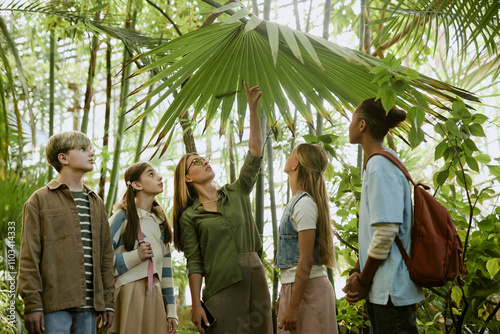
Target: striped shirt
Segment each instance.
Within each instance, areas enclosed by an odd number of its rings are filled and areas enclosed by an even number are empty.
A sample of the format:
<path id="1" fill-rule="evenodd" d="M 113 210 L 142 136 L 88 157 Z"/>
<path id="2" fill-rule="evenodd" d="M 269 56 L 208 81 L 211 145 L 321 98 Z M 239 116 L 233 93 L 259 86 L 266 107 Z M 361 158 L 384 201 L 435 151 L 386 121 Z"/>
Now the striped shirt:
<path id="1" fill-rule="evenodd" d="M 160 225 L 164 222 L 165 218 L 162 211 L 157 207 L 150 212 L 137 208 L 137 213 L 140 220 L 141 231 L 144 237 L 144 241 L 150 243 L 153 254 L 154 274 L 157 274 L 161 282 L 162 295 L 167 317 L 168 318 L 177 318 L 176 305 L 176 300 L 174 292 L 174 285 L 171 254 L 169 244 L 165 244 L 163 234 Z M 128 221 L 125 211 L 120 210 L 109 219 L 114 256 L 115 278 L 115 288 L 143 278 L 148 276 L 148 261 L 141 261 L 137 252 L 138 242 L 136 239 L 134 249 L 130 251 L 125 250 L 123 235 Z"/>
<path id="2" fill-rule="evenodd" d="M 86 285 L 86 305 L 78 308 L 81 309 L 91 309 L 94 307 L 93 302 L 93 296 L 94 292 L 93 285 L 93 271 L 92 248 L 92 237 L 90 219 L 90 209 L 87 191 L 85 189 L 77 192 L 72 191 L 71 193 L 75 202 L 80 220 L 81 233 L 81 237 L 84 253 L 84 261 Z"/>
<path id="3" fill-rule="evenodd" d="M 399 224 L 395 223 L 383 223 L 379 224 L 373 224 L 374 231 L 370 245 L 368 249 L 368 256 L 380 260 L 384 260 L 388 257 L 394 240 L 399 230 Z"/>

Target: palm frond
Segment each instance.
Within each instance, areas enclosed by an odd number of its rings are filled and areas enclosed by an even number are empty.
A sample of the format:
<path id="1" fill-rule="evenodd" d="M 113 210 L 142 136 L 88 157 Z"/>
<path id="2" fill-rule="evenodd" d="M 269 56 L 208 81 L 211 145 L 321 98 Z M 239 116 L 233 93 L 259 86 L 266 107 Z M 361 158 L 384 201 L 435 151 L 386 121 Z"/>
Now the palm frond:
<path id="1" fill-rule="evenodd" d="M 84 6 L 92 3 L 72 0 L 58 0 L 49 2 L 41 0 L 19 0 L 17 1 L 0 1 L 0 12 L 17 12 L 29 14 L 34 14 L 53 15 L 65 20 L 69 21 L 73 24 L 73 28 L 80 26 L 84 27 L 92 33 L 103 33 L 111 37 L 119 39 L 128 47 L 132 54 L 138 54 L 142 48 L 151 49 L 157 45 L 158 39 L 152 38 L 144 35 L 137 31 L 119 27 L 123 23 L 123 19 L 116 16 L 106 15 L 106 10 L 109 4 L 103 4 L 90 8 Z"/>
<path id="2" fill-rule="evenodd" d="M 163 101 L 175 90 L 180 90 L 160 119 L 150 141 L 156 140 L 156 144 L 160 144 L 172 129 L 178 117 L 191 107 L 195 107 L 195 116 L 200 114 L 201 107 L 207 106 L 205 120 L 208 125 L 218 112 L 220 105 L 221 125 L 219 133 L 223 133 L 235 100 L 240 120 L 246 109 L 243 80 L 250 86 L 258 84 L 264 93 L 260 100 L 261 105 L 274 132 L 277 133 L 277 110 L 290 130 L 295 132 L 295 126 L 289 110 L 289 100 L 293 103 L 309 124 L 313 124 L 312 117 L 305 105 L 306 100 L 321 114 L 331 122 L 330 113 L 325 108 L 321 98 L 330 103 L 333 109 L 342 113 L 351 110 L 364 99 L 376 96 L 379 89 L 370 70 L 376 66 L 385 66 L 392 75 L 402 75 L 407 68 L 401 67 L 394 68 L 386 66 L 380 59 L 332 43 L 320 38 L 283 27 L 271 22 L 263 21 L 258 25 L 251 19 L 245 23 L 215 24 L 189 33 L 164 44 L 138 57 L 157 55 L 159 59 L 134 74 L 138 75 L 148 70 L 157 69 L 159 73 L 137 89 L 134 94 L 154 83 L 159 83 L 159 88 L 135 105 L 131 111 L 155 96 L 155 101 L 133 124 Z M 440 100 L 454 101 L 456 95 L 470 100 L 479 101 L 476 97 L 465 91 L 421 75 L 410 83 L 412 88 L 423 93 L 429 105 L 443 109 L 447 108 Z M 395 103 L 404 109 L 415 103 L 407 92 L 403 92 Z M 427 113 L 440 114 L 428 108 Z"/>
<path id="3" fill-rule="evenodd" d="M 404 47 L 409 47 L 415 50 L 423 50 L 425 45 L 433 45 L 435 53 L 440 38 L 444 39 L 446 55 L 452 50 L 458 53 L 454 56 L 461 60 L 472 51 L 475 55 L 473 62 L 485 54 L 492 60 L 499 57 L 498 41 L 500 34 L 500 2 L 488 0 L 380 0 L 381 5 L 369 7 L 372 12 L 378 12 L 380 19 L 373 21 L 372 25 L 383 25 L 383 28 L 372 43 L 376 49 L 386 49 L 395 43 L 398 50 Z"/>

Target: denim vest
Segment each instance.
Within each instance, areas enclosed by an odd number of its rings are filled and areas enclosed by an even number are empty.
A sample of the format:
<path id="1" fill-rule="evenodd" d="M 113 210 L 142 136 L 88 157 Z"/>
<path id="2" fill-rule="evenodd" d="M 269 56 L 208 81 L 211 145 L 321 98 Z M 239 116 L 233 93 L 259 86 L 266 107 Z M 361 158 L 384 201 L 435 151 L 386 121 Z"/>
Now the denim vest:
<path id="1" fill-rule="evenodd" d="M 292 212 L 295 205 L 302 197 L 311 195 L 303 191 L 299 191 L 285 207 L 281 221 L 279 231 L 279 237 L 276 257 L 275 262 L 276 267 L 281 269 L 290 268 L 297 266 L 299 258 L 298 232 L 294 230 L 291 219 Z M 314 260 L 313 264 L 319 265 L 319 244 L 318 235 L 316 232 L 316 237 L 314 251 Z"/>

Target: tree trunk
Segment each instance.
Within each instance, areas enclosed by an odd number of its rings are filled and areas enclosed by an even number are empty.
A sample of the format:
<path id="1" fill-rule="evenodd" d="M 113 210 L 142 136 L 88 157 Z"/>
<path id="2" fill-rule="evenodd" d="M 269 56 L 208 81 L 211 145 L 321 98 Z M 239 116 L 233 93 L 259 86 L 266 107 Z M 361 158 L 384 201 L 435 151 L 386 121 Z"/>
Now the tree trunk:
<path id="1" fill-rule="evenodd" d="M 276 202 L 274 182 L 274 167 L 272 162 L 274 161 L 273 154 L 273 149 L 272 144 L 273 140 L 273 136 L 269 136 L 267 140 L 268 179 L 271 210 L 272 223 L 273 237 L 273 258 L 276 258 L 277 251 L 278 235 L 278 228 L 276 208 Z M 275 268 L 273 271 L 273 281 L 272 300 L 272 308 L 274 311 L 277 298 L 278 285 L 279 281 L 278 272 Z M 277 319 L 273 311 L 273 328 L 276 328 Z M 266 128 L 266 132 L 269 133 L 271 129 L 268 121 L 267 124 Z"/>
<path id="2" fill-rule="evenodd" d="M 327 40 L 329 39 L 329 28 L 331 12 L 331 0 L 326 0 L 325 3 L 324 15 L 323 26 L 323 38 Z M 318 111 L 317 115 L 317 119 L 316 134 L 319 138 L 323 133 L 323 118 Z M 333 269 L 327 267 L 327 274 L 330 281 L 335 290 L 335 285 L 333 275 Z M 323 101 L 322 97 L 320 101 Z"/>
<path id="3" fill-rule="evenodd" d="M 92 38 L 92 44 L 91 48 L 89 64 L 88 75 L 86 86 L 86 90 L 84 103 L 82 120 L 81 127 L 81 132 L 87 133 L 89 115 L 90 107 L 92 101 L 93 95 L 93 83 L 95 75 L 96 69 L 97 57 L 97 53 L 99 46 L 99 42 L 98 38 L 95 34 Z"/>
<path id="4" fill-rule="evenodd" d="M 139 162 L 140 160 L 140 156 L 143 148 L 142 148 L 144 140 L 144 138 L 146 130 L 147 120 L 148 116 L 146 115 L 141 122 L 141 126 L 139 134 L 138 141 L 136 149 L 136 153 L 134 158 L 134 162 Z M 144 111 L 145 110 L 146 110 L 150 107 L 151 99 L 148 99 L 146 103 Z M 149 88 L 148 95 L 152 92 L 155 85 L 151 85 Z"/>
<path id="5" fill-rule="evenodd" d="M 236 180 L 236 172 L 234 148 L 234 130 L 232 120 L 229 127 L 229 169 L 230 183 L 234 183 Z"/>
<path id="6" fill-rule="evenodd" d="M 113 164 L 110 176 L 110 184 L 108 196 L 106 202 L 106 211 L 109 216 L 111 213 L 113 204 L 114 204 L 118 188 L 120 161 L 120 157 L 124 133 L 125 117 L 125 113 L 127 110 L 128 99 L 126 97 L 129 91 L 129 80 L 125 80 L 130 76 L 131 66 L 123 65 L 122 72 L 122 79 L 120 97 L 120 103 L 118 117 L 118 124 L 115 141 L 115 147 L 113 157 Z M 125 23 L 127 29 L 134 29 L 137 13 L 136 9 L 131 16 L 130 14 L 132 11 L 132 0 L 129 0 L 127 6 L 127 12 L 128 14 Z M 122 64 L 125 64 L 132 55 L 129 54 L 128 50 L 125 45 L 123 53 L 123 59 Z"/>
<path id="7" fill-rule="evenodd" d="M 190 117 L 188 111 L 186 110 L 183 114 L 179 116 L 179 121 L 181 126 L 183 130 L 183 141 L 185 145 L 186 150 L 186 154 L 187 153 L 197 152 L 197 151 L 193 134 L 192 135 L 192 130 L 191 126 L 192 122 L 189 117 Z"/>
<path id="8" fill-rule="evenodd" d="M 54 111 L 55 89 L 55 54 L 56 50 L 55 31 L 51 29 L 50 36 L 49 64 L 49 127 L 48 132 L 51 137 L 54 133 Z M 48 180 L 52 180 L 54 171 L 53 167 L 49 165 L 48 170 Z"/>
<path id="9" fill-rule="evenodd" d="M 9 83 L 12 96 L 14 110 L 16 117 L 17 135 L 17 139 L 19 147 L 19 151 L 16 157 L 16 164 L 17 162 L 16 171 L 20 175 L 22 171 L 23 161 L 23 156 L 21 152 L 23 145 L 23 135 L 20 111 L 15 88 L 15 83 L 12 74 L 12 69 L 10 65 L 7 57 L 1 45 L 0 46 L 0 57 L 3 61 L 4 67 Z M 4 36 L 8 43 L 8 45 L 14 48 L 12 51 L 18 59 L 16 48 L 13 41 L 2 17 L 0 17 L 0 30 L 3 32 Z M 33 126 L 32 128 L 32 133 L 35 133 Z M 28 97 L 27 91 L 26 96 Z"/>
<path id="10" fill-rule="evenodd" d="M 0 159 L 0 180 L 4 180 L 8 178 L 9 170 L 9 127 L 7 111 L 6 103 L 5 98 L 5 93 L 3 79 L 3 77 L 0 73 Z"/>
<path id="11" fill-rule="evenodd" d="M 111 60 L 112 52 L 111 44 L 108 40 L 106 51 L 106 96 L 105 119 L 104 127 L 103 146 L 102 151 L 108 153 L 109 128 L 110 122 L 111 111 L 112 89 L 112 76 L 111 72 L 112 64 Z M 103 154 L 103 161 L 101 167 L 100 179 L 99 184 L 99 190 L 98 195 L 103 199 L 105 195 L 105 187 L 107 170 L 108 154 Z"/>

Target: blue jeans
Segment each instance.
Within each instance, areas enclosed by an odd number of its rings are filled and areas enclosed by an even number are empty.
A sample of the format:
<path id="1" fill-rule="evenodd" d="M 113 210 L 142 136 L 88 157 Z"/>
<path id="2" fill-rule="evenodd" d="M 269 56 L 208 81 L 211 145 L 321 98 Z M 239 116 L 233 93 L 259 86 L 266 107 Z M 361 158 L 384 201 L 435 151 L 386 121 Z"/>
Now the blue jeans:
<path id="1" fill-rule="evenodd" d="M 65 310 L 44 314 L 45 328 L 45 334 L 94 334 L 96 325 L 96 314 L 94 310 L 84 311 L 70 311 Z"/>
<path id="2" fill-rule="evenodd" d="M 379 305 L 371 303 L 367 300 L 366 305 L 370 320 L 371 326 L 371 334 L 418 334 L 418 331 L 416 321 L 416 305 L 398 306 L 394 306 L 390 299 L 386 305 Z"/>

